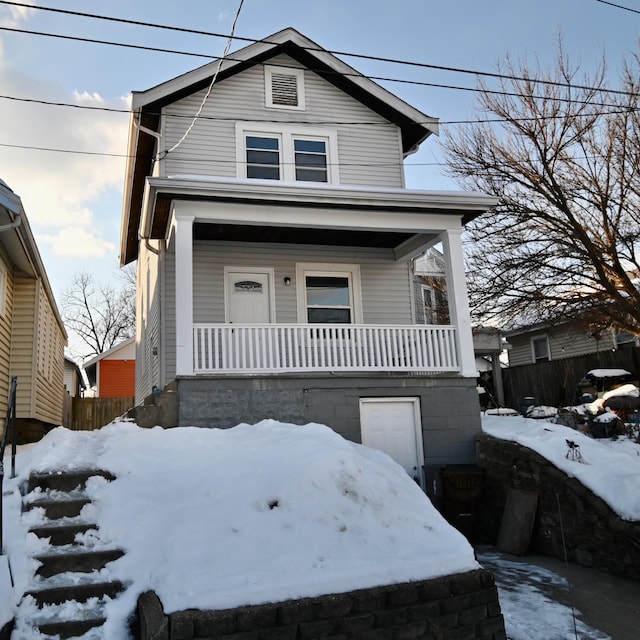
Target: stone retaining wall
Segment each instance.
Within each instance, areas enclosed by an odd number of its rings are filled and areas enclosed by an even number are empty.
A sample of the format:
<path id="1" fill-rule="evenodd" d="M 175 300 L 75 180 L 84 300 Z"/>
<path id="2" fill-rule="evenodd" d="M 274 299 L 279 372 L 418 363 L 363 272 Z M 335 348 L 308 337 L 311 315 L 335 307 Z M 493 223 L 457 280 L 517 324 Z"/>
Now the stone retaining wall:
<path id="1" fill-rule="evenodd" d="M 536 452 L 512 442 L 498 439 L 483 434 L 477 440 L 477 462 L 486 472 L 484 491 L 478 509 L 478 524 L 481 541 L 493 543 L 497 540 L 504 506 L 509 488 L 538 492 L 538 505 L 529 551 L 564 559 L 563 531 L 567 556 L 570 561 L 629 579 L 640 581 L 640 522 L 625 521 L 612 511 L 608 505 L 577 480 L 568 476 Z"/>
<path id="2" fill-rule="evenodd" d="M 159 601 L 151 593 L 143 594 L 139 601 L 139 615 L 142 640 L 324 640 L 507 640 L 493 575 L 489 570 L 481 570 L 420 582 L 399 584 L 332 595 L 217 611 L 186 610 L 163 616 Z"/>

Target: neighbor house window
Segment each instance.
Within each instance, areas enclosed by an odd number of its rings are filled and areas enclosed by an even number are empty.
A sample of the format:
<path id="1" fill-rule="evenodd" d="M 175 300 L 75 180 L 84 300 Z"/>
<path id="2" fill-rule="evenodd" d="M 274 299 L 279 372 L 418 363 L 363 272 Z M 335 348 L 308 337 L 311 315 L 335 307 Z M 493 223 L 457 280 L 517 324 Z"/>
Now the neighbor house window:
<path id="1" fill-rule="evenodd" d="M 357 265 L 297 265 L 298 301 L 299 318 L 301 322 L 312 323 L 331 323 L 348 324 L 362 322 L 361 311 L 359 269 Z"/>
<path id="2" fill-rule="evenodd" d="M 301 182 L 338 183 L 337 156 L 337 137 L 335 131 L 315 128 L 309 129 L 303 126 L 259 124 L 252 125 L 237 124 L 237 147 L 238 177 Z"/>
<path id="3" fill-rule="evenodd" d="M 546 335 L 542 335 L 531 338 L 531 345 L 534 362 L 546 361 L 550 360 L 550 355 L 548 339 Z"/>
<path id="4" fill-rule="evenodd" d="M 271 108 L 298 110 L 305 110 L 304 72 L 304 69 L 291 69 L 283 67 L 265 65 L 265 95 L 266 107 Z"/>

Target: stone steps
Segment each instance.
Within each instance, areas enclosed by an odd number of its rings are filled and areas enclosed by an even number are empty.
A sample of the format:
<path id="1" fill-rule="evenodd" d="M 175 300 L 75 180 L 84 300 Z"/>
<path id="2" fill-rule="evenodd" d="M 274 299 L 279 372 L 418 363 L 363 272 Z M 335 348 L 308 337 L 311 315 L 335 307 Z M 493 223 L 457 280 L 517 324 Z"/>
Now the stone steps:
<path id="1" fill-rule="evenodd" d="M 87 573 L 104 568 L 106 564 L 121 557 L 124 553 L 119 549 L 98 549 L 84 550 L 71 548 L 72 544 L 67 551 L 62 552 L 54 550 L 48 553 L 40 554 L 34 556 L 41 564 L 36 571 L 36 575 L 47 578 L 63 573 L 72 572 L 83 572 Z"/>
<path id="2" fill-rule="evenodd" d="M 74 544 L 77 535 L 86 533 L 89 531 L 97 531 L 96 525 L 92 523 L 80 523 L 68 522 L 62 518 L 62 522 L 54 522 L 37 526 L 31 528 L 30 531 L 40 538 L 48 538 L 51 545 L 60 546 Z"/>
<path id="3" fill-rule="evenodd" d="M 38 586 L 27 591 L 25 595 L 32 596 L 39 606 L 55 604 L 61 604 L 67 601 L 84 602 L 92 598 L 98 598 L 106 597 L 113 598 L 124 589 L 124 585 L 119 581 L 101 581 L 99 576 L 90 581 L 86 581 L 71 579 L 64 581 L 42 581 Z"/>
<path id="4" fill-rule="evenodd" d="M 121 549 L 110 547 L 101 543 L 97 525 L 91 518 L 92 510 L 82 511 L 91 501 L 85 490 L 88 479 L 99 476 L 110 482 L 116 478 L 105 470 L 85 469 L 71 472 L 31 474 L 23 498 L 23 513 L 39 508 L 42 513 L 29 516 L 32 522 L 34 517 L 39 520 L 30 527 L 30 532 L 47 542 L 47 547 L 32 556 L 39 564 L 31 584 L 23 596 L 25 619 L 21 620 L 19 606 L 16 628 L 37 630 L 48 637 L 71 638 L 82 636 L 92 629 L 101 634 L 100 628 L 105 622 L 104 604 L 110 599 L 116 598 L 126 586 L 119 580 L 112 578 L 107 565 L 125 554 Z"/>

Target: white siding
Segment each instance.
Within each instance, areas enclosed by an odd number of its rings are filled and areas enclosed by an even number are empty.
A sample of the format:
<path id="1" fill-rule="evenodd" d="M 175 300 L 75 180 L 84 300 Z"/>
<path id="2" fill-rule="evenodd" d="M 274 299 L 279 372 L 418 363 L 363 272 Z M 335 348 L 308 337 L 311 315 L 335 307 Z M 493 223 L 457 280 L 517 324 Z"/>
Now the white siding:
<path id="1" fill-rule="evenodd" d="M 161 386 L 159 361 L 161 357 L 160 330 L 161 313 L 160 312 L 161 296 L 159 256 L 146 248 L 145 244 L 141 243 L 138 265 L 137 283 L 135 356 L 136 360 L 136 403 L 141 403 L 147 395 L 151 393 L 154 385 Z"/>
<path id="2" fill-rule="evenodd" d="M 296 262 L 339 264 L 360 264 L 363 307 L 363 319 L 365 324 L 411 324 L 411 307 L 409 285 L 409 272 L 407 263 L 394 261 L 390 250 L 313 246 L 252 244 L 234 243 L 221 244 L 209 242 L 196 242 L 194 246 L 194 322 L 224 322 L 224 281 L 223 270 L 225 266 L 270 267 L 275 269 L 276 321 L 282 323 L 297 322 L 296 285 Z M 291 286 L 285 286 L 283 280 L 285 276 L 292 278 Z"/>
<path id="3" fill-rule="evenodd" d="M 603 332 L 600 340 L 596 340 L 588 329 L 582 326 L 566 324 L 509 337 L 508 341 L 512 346 L 509 352 L 509 365 L 514 366 L 534 363 L 531 345 L 531 338 L 547 335 L 551 360 L 556 360 L 609 350 L 613 349 L 613 343 L 611 333 L 607 331 Z"/>
<path id="4" fill-rule="evenodd" d="M 224 306 L 224 266 L 273 267 L 275 275 L 276 323 L 298 323 L 296 293 L 296 263 L 358 264 L 360 268 L 364 324 L 412 324 L 409 263 L 394 261 L 391 251 L 386 249 L 344 248 L 340 247 L 231 243 L 196 241 L 194 245 L 194 323 L 223 323 L 225 319 Z M 168 252 L 165 275 L 166 309 L 172 311 L 166 314 L 163 324 L 165 335 L 165 370 L 167 382 L 175 378 L 175 316 L 174 312 L 175 290 L 174 254 Z M 291 286 L 285 286 L 283 281 L 286 276 L 292 278 Z"/>
<path id="5" fill-rule="evenodd" d="M 265 108 L 264 68 L 259 65 L 216 84 L 203 109 L 202 116 L 186 138 L 175 151 L 170 152 L 164 161 L 163 175 L 189 174 L 236 177 L 235 122 L 260 122 L 307 123 L 311 126 L 335 127 L 337 131 L 341 184 L 370 185 L 385 187 L 403 187 L 402 151 L 398 128 L 309 70 L 305 71 L 306 110 L 296 111 Z M 199 110 L 206 89 L 164 108 L 163 115 L 163 148 L 168 149 L 178 142 L 191 123 L 193 115 Z M 287 56 L 279 56 L 268 63 L 300 66 Z"/>
<path id="6" fill-rule="evenodd" d="M 175 303 L 176 299 L 175 270 L 175 255 L 172 251 L 167 251 L 163 260 L 164 294 L 165 300 L 163 306 L 163 320 L 162 324 L 163 332 L 165 380 L 165 382 L 169 382 L 175 378 L 176 373 L 176 326 Z"/>

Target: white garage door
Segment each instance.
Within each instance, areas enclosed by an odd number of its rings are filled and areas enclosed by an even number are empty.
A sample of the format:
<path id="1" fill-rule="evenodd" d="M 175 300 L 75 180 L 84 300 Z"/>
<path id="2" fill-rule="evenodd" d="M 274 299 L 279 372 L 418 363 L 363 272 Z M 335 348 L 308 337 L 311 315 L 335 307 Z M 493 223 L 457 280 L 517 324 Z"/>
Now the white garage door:
<path id="1" fill-rule="evenodd" d="M 424 462 L 421 427 L 419 398 L 368 398 L 360 400 L 360 416 L 362 444 L 385 452 L 404 468 L 411 477 L 415 479 L 422 485 L 422 466 Z"/>

